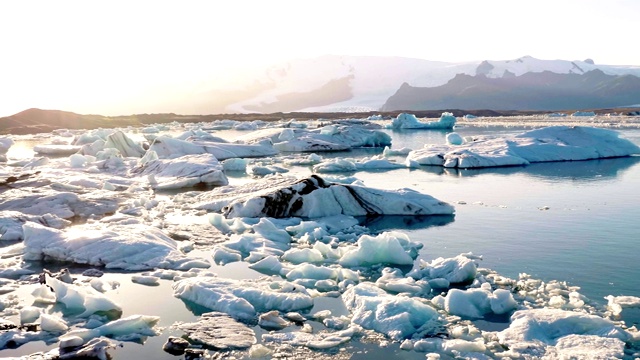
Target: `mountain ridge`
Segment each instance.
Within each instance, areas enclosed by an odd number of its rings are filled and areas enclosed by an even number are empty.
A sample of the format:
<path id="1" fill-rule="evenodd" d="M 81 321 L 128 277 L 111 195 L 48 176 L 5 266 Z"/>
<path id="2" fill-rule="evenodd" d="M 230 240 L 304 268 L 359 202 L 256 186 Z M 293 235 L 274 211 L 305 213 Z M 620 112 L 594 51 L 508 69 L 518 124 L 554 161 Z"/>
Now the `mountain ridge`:
<path id="1" fill-rule="evenodd" d="M 438 87 L 414 87 L 406 83 L 383 105 L 382 111 L 405 110 L 422 110 L 448 108 L 468 109 L 487 108 L 498 110 L 506 110 L 553 111 L 571 109 L 622 107 L 640 103 L 640 78 L 632 75 L 607 75 L 601 70 L 597 69 L 581 74 L 572 73 L 560 74 L 549 71 L 538 73 L 529 72 L 518 76 L 495 78 L 491 78 L 481 74 L 474 76 L 459 74 L 446 84 Z"/>
<path id="2" fill-rule="evenodd" d="M 489 78 L 502 78 L 517 77 L 527 73 L 539 73 L 549 71 L 560 74 L 584 74 L 593 70 L 599 70 L 606 74 L 615 76 L 630 75 L 640 77 L 640 66 L 627 66 L 596 64 L 593 60 L 543 60 L 528 56 L 510 60 L 488 60 L 471 62 L 453 63 L 397 57 L 346 56 L 334 55 L 326 55 L 320 57 L 290 61 L 268 68 L 245 84 L 237 83 L 231 92 L 235 97 L 224 103 L 219 102 L 224 96 L 224 91 L 219 89 L 201 96 L 197 102 L 205 104 L 218 101 L 216 106 L 209 107 L 204 113 L 216 113 L 227 112 L 236 113 L 293 111 L 330 112 L 379 111 L 388 100 L 405 82 L 415 87 L 436 87 L 444 85 L 458 74 L 472 75 L 484 75 Z M 334 87 L 339 96 L 325 90 L 342 81 L 341 87 Z"/>

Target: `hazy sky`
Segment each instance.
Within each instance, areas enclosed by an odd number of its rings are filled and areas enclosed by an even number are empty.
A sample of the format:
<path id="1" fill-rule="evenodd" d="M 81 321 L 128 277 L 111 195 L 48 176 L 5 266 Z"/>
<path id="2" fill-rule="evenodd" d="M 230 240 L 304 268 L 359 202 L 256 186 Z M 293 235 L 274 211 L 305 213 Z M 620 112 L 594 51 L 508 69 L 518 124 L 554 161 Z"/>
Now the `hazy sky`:
<path id="1" fill-rule="evenodd" d="M 5 116 L 33 107 L 112 115 L 154 111 L 153 99 L 172 91 L 176 94 L 195 86 L 203 86 L 219 68 L 228 72 L 246 67 L 326 54 L 347 55 L 400 56 L 454 62 L 514 59 L 524 55 L 545 59 L 583 60 L 589 57 L 602 64 L 640 65 L 640 51 L 636 48 L 640 0 L 557 0 L 519 1 L 509 0 L 393 1 L 270 1 L 266 0 L 164 1 L 24 1 L 0 1 L 0 116 Z"/>

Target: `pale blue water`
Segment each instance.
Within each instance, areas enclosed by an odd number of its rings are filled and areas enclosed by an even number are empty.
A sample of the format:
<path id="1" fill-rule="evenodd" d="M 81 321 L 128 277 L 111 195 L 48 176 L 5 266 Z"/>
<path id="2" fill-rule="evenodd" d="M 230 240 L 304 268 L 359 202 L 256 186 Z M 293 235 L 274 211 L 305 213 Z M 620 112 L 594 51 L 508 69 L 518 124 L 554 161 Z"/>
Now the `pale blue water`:
<path id="1" fill-rule="evenodd" d="M 469 252 L 485 256 L 481 265 L 513 278 L 524 272 L 541 279 L 566 281 L 581 288 L 580 293 L 603 304 L 606 294 L 640 296 L 640 157 L 588 161 L 536 164 L 529 166 L 479 170 L 453 170 L 436 167 L 355 173 L 367 186 L 390 189 L 408 187 L 431 195 L 456 206 L 455 217 L 417 218 L 384 217 L 369 225 L 376 230 L 403 230 L 410 234 L 411 239 L 425 244 L 418 257 L 427 260 Z M 192 321 L 204 310 L 175 298 L 171 294 L 171 282 L 163 279 L 159 287 L 149 287 L 130 283 L 129 274 L 108 274 L 124 285 L 109 296 L 125 308 L 123 316 L 145 314 L 162 316 L 160 326 L 169 326 L 176 321 Z M 169 335 L 181 335 L 167 328 L 160 336 L 148 339 L 144 346 L 130 343 L 112 353 L 116 359 L 137 358 L 176 359 L 160 349 Z M 426 143 L 445 143 L 446 132 L 436 131 L 388 132 L 393 138 L 393 148 L 420 148 Z M 397 345 L 384 349 L 358 346 L 347 346 L 354 358 L 379 358 L 393 356 L 424 358 L 424 354 L 398 352 Z M 260 275 L 238 263 L 212 269 L 222 277 L 255 277 Z M 467 127 L 455 130 L 463 135 L 519 133 L 523 128 L 485 127 Z M 51 348 L 56 345 L 36 342 L 14 350 L 0 350 L 0 357 L 22 355 Z M 337 299 L 318 299 L 314 310 L 333 309 L 338 315 L 346 312 Z M 327 157 L 363 157 L 381 153 L 381 149 L 368 149 L 343 153 L 321 154 Z M 625 310 L 622 317 L 629 325 L 640 322 L 640 311 Z M 640 145 L 640 129 L 621 130 L 621 135 Z M 291 170 L 296 174 L 311 174 L 310 167 L 297 167 Z M 263 330 L 256 327 L 258 339 Z M 230 178 L 230 182 L 247 180 Z"/>

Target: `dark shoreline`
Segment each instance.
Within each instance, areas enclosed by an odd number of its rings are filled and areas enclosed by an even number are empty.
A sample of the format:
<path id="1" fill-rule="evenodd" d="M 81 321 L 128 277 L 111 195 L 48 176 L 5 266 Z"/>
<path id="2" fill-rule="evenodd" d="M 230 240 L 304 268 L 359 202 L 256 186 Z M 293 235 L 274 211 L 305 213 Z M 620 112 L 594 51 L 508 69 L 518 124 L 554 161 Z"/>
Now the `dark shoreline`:
<path id="1" fill-rule="evenodd" d="M 325 119 L 330 120 L 350 118 L 366 118 L 373 115 L 380 115 L 386 118 L 392 118 L 405 111 L 396 111 L 384 112 L 378 111 L 349 113 L 339 112 L 299 112 L 260 114 L 256 113 L 246 114 L 181 115 L 172 113 L 154 114 L 141 114 L 117 116 L 83 115 L 64 111 L 54 110 L 29 109 L 14 115 L 0 118 L 0 135 L 23 135 L 52 132 L 57 129 L 88 129 L 125 127 L 132 126 L 138 127 L 154 124 L 161 124 L 173 122 L 187 123 L 210 122 L 220 120 L 253 121 L 257 120 L 268 121 L 294 120 L 303 121 Z M 446 109 L 444 110 L 406 111 L 420 118 L 439 118 L 443 111 L 450 112 L 459 117 L 469 114 L 481 117 L 522 116 L 540 115 L 554 113 L 550 111 L 486 110 L 470 110 Z M 639 108 L 614 108 L 587 110 L 600 114 L 617 113 L 626 114 L 639 111 Z M 575 110 L 559 112 L 567 114 L 573 113 Z"/>

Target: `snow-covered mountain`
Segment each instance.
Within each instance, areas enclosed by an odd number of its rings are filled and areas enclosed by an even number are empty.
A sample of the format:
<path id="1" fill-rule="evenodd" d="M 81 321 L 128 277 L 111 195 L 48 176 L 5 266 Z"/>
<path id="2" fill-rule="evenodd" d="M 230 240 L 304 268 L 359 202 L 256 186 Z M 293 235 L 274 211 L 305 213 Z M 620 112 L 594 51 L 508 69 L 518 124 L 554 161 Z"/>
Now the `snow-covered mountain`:
<path id="1" fill-rule="evenodd" d="M 327 56 L 297 60 L 270 67 L 245 81 L 221 88 L 214 88 L 196 95 L 201 113 L 238 113 L 255 112 L 262 113 L 306 111 L 346 112 L 379 110 L 405 83 L 413 87 L 436 87 L 446 84 L 458 74 L 483 75 L 489 78 L 497 78 L 519 76 L 528 73 L 584 74 L 593 70 L 599 70 L 608 75 L 632 75 L 640 77 L 640 66 L 599 65 L 588 59 L 583 61 L 553 60 L 542 60 L 527 56 L 512 60 L 495 61 L 491 60 L 461 63 L 450 63 L 398 57 Z"/>

